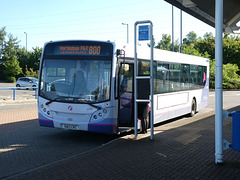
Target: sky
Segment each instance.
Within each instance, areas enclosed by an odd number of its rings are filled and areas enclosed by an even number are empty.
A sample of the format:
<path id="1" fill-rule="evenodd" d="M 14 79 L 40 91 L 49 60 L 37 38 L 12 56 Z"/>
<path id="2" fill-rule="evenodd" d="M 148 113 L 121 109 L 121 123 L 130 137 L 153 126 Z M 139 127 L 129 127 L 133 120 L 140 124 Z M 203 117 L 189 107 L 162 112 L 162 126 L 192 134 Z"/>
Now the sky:
<path id="1" fill-rule="evenodd" d="M 8 34 L 10 33 L 20 41 L 20 47 L 26 47 L 26 36 L 25 31 L 27 34 L 27 47 L 28 51 L 32 50 L 32 47 L 43 47 L 44 43 L 49 41 L 56 40 L 88 39 L 93 40 L 108 40 L 123 43 L 127 43 L 127 26 L 121 23 L 125 23 L 129 25 L 129 43 L 134 44 L 134 24 L 136 21 L 147 20 L 151 20 L 153 24 L 153 35 L 157 42 L 161 41 L 162 34 L 172 34 L 172 5 L 162 0 L 123 0 L 119 1 L 115 0 L 43 0 L 23 0 L 19 1 L 15 0 L 1 0 L 0 23 L 0 28 L 5 27 Z M 198 37 L 202 37 L 207 32 L 215 32 L 214 28 L 183 12 L 182 19 L 182 25 L 183 39 L 190 31 L 194 31 Z M 174 40 L 180 39 L 180 10 L 174 7 Z"/>

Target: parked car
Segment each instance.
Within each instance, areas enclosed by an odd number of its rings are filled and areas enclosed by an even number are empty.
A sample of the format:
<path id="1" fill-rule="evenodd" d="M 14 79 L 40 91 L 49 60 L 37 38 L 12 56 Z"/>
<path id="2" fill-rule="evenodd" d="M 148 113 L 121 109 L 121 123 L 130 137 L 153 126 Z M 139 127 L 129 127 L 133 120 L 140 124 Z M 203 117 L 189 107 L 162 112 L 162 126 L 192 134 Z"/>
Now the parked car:
<path id="1" fill-rule="evenodd" d="M 18 79 L 16 83 L 16 87 L 38 87 L 38 79 L 31 77 L 22 77 L 18 78 Z"/>

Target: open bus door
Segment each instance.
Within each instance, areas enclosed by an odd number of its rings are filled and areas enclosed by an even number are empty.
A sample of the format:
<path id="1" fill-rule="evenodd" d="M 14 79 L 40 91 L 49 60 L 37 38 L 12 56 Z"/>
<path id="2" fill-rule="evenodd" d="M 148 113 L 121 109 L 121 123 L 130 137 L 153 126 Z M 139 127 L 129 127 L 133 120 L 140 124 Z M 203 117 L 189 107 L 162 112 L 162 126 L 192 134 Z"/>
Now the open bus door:
<path id="1" fill-rule="evenodd" d="M 133 127 L 134 123 L 134 109 L 133 104 L 134 106 L 133 99 L 133 90 L 134 84 L 133 86 L 134 81 L 133 76 L 133 72 L 134 64 L 125 63 L 121 63 L 120 65 L 119 74 L 119 99 L 119 109 L 118 113 L 119 127 Z"/>

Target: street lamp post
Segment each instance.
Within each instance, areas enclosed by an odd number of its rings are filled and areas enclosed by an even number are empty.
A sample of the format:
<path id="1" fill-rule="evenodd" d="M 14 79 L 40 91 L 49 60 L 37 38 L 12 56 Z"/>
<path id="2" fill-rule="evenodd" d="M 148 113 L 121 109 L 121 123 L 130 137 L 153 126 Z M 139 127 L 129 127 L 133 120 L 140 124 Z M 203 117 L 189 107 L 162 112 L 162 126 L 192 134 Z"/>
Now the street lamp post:
<path id="1" fill-rule="evenodd" d="M 126 25 L 127 27 L 127 45 L 129 42 L 129 31 L 128 24 L 126 23 L 122 23 L 122 25 Z"/>
<path id="2" fill-rule="evenodd" d="M 24 32 L 26 35 L 26 68 L 27 66 L 27 34 L 28 33 Z"/>

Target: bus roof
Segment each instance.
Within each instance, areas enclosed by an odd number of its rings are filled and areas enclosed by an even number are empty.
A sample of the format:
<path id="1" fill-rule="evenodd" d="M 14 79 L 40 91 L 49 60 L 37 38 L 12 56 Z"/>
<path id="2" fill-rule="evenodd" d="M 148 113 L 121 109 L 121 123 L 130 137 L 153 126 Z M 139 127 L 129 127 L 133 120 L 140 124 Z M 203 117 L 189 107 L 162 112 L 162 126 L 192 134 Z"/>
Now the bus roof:
<path id="1" fill-rule="evenodd" d="M 209 63 L 209 60 L 206 58 L 181 53 L 164 50 L 154 48 L 153 56 L 154 56 L 153 60 L 160 61 L 170 62 L 181 63 L 192 64 L 201 65 L 205 65 Z M 148 47 L 144 47 L 138 46 L 137 49 L 137 58 L 139 59 L 143 59 L 150 60 L 150 48 Z M 126 47 L 122 49 L 125 50 L 125 57 L 127 58 L 134 59 L 134 49 L 133 47 L 125 46 Z"/>

